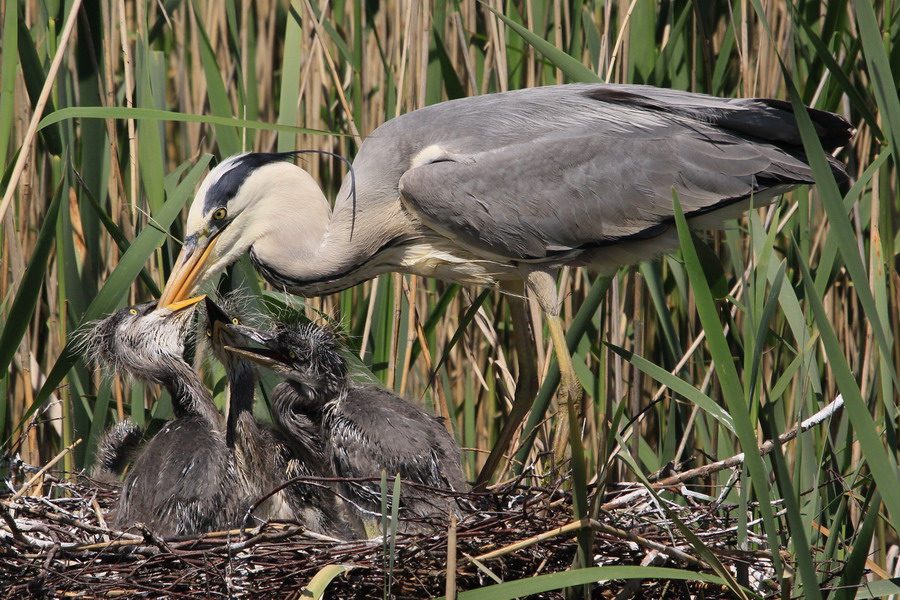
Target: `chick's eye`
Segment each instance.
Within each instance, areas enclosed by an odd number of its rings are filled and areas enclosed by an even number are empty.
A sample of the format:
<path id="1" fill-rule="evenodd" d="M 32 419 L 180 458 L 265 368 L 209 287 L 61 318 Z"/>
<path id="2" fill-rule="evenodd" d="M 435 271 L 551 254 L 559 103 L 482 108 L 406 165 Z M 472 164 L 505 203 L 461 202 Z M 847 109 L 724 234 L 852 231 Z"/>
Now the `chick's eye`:
<path id="1" fill-rule="evenodd" d="M 235 317 L 236 318 L 232 318 L 231 321 L 233 325 L 239 325 L 240 323 L 239 319 Z"/>
<path id="2" fill-rule="evenodd" d="M 207 337 L 212 337 L 212 331 L 209 327 L 208 329 L 207 327 L 206 332 Z"/>
<path id="3" fill-rule="evenodd" d="M 138 313 L 137 309 L 131 308 L 130 310 L 129 308 L 129 313 L 132 315 L 137 315 Z"/>
<path id="4" fill-rule="evenodd" d="M 227 209 L 220 207 L 213 212 L 212 216 L 213 220 L 220 220 L 224 219 L 227 215 Z"/>

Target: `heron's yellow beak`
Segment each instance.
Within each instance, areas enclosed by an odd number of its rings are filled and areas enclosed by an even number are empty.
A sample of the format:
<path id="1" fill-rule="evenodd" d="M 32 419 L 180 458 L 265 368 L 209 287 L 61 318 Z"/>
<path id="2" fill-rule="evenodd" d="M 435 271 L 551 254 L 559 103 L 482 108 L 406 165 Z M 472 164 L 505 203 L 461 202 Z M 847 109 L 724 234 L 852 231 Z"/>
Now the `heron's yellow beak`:
<path id="1" fill-rule="evenodd" d="M 185 309 L 193 306 L 202 301 L 206 298 L 206 294 L 175 302 L 170 303 L 164 307 L 174 312 L 178 312 Z"/>
<path id="2" fill-rule="evenodd" d="M 159 307 L 163 308 L 187 299 L 194 290 L 197 281 L 206 270 L 207 262 L 216 243 L 218 237 L 214 235 L 199 243 L 186 243 L 181 250 L 158 303 Z"/>

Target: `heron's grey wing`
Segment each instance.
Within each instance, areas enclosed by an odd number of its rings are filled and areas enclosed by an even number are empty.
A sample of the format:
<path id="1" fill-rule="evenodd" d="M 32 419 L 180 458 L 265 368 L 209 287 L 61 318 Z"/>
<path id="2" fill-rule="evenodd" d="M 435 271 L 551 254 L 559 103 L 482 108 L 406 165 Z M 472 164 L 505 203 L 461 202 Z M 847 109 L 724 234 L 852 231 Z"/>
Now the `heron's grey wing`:
<path id="1" fill-rule="evenodd" d="M 521 96 L 528 100 L 527 111 L 518 104 L 496 104 L 506 112 L 490 118 L 461 112 L 459 131 L 420 151 L 400 179 L 399 190 L 406 206 L 428 226 L 476 252 L 516 260 L 541 260 L 615 242 L 653 237 L 670 226 L 673 212 L 672 191 L 674 187 L 687 214 L 697 216 L 767 190 L 813 181 L 801 149 L 792 146 L 797 126 L 787 131 L 792 114 L 762 101 L 733 101 L 652 88 L 638 88 L 642 94 L 616 87 L 579 87 Z M 552 92 L 559 94 L 554 105 L 543 98 Z"/>
<path id="2" fill-rule="evenodd" d="M 614 132 L 602 134 L 568 131 L 495 150 L 428 164 L 411 169 L 401 177 L 400 192 L 408 207 L 428 226 L 463 245 L 509 259 L 542 259 L 596 245 L 655 236 L 671 221 L 673 213 L 672 192 L 675 188 L 686 214 L 700 214 L 776 185 L 809 180 L 808 167 L 773 148 L 742 143 L 714 131 L 702 136 L 678 126 L 651 131 L 636 130 L 625 136 Z"/>

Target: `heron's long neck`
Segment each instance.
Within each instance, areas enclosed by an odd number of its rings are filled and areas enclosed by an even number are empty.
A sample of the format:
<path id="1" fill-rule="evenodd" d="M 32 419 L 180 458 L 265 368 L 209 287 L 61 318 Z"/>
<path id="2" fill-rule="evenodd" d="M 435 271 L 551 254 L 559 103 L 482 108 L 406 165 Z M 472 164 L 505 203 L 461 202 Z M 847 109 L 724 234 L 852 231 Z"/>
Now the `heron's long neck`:
<path id="1" fill-rule="evenodd" d="M 349 197 L 349 186 L 345 185 L 340 191 L 334 212 L 318 186 L 308 174 L 298 168 L 293 186 L 275 185 L 257 207 L 260 233 L 251 247 L 251 255 L 257 267 L 273 285 L 303 294 L 325 293 L 335 288 L 329 283 L 322 289 L 323 283 L 345 278 L 367 264 L 381 249 L 395 243 L 408 229 L 396 192 L 368 192 L 358 189 L 356 201 Z M 358 281 L 347 280 L 339 290 L 353 285 Z"/>
<path id="2" fill-rule="evenodd" d="M 241 364 L 228 370 L 229 380 L 228 384 L 230 397 L 226 434 L 226 444 L 230 447 L 234 446 L 238 422 L 241 416 L 252 414 L 255 384 L 257 379 L 255 370 L 247 364 Z"/>
<path id="3" fill-rule="evenodd" d="M 185 362 L 181 360 L 172 360 L 162 381 L 172 397 L 173 407 L 176 418 L 188 416 L 199 416 L 213 426 L 218 426 L 221 421 L 221 416 L 216 409 L 215 405 L 209 392 L 195 371 Z"/>

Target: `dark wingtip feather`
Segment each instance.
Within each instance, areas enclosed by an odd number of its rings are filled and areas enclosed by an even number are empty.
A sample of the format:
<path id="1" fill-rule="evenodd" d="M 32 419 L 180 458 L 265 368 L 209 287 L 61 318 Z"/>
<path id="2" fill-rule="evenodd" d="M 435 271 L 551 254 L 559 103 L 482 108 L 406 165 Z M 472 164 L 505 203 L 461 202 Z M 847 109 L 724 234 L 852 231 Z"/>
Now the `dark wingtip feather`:
<path id="1" fill-rule="evenodd" d="M 857 131 L 846 118 L 838 114 L 807 107 L 807 113 L 813 122 L 820 141 L 826 151 L 831 152 L 846 145 Z M 754 99 L 753 101 L 762 103 L 772 108 L 794 114 L 793 105 L 789 101 L 773 99 Z M 796 133 L 799 143 L 799 129 Z"/>

